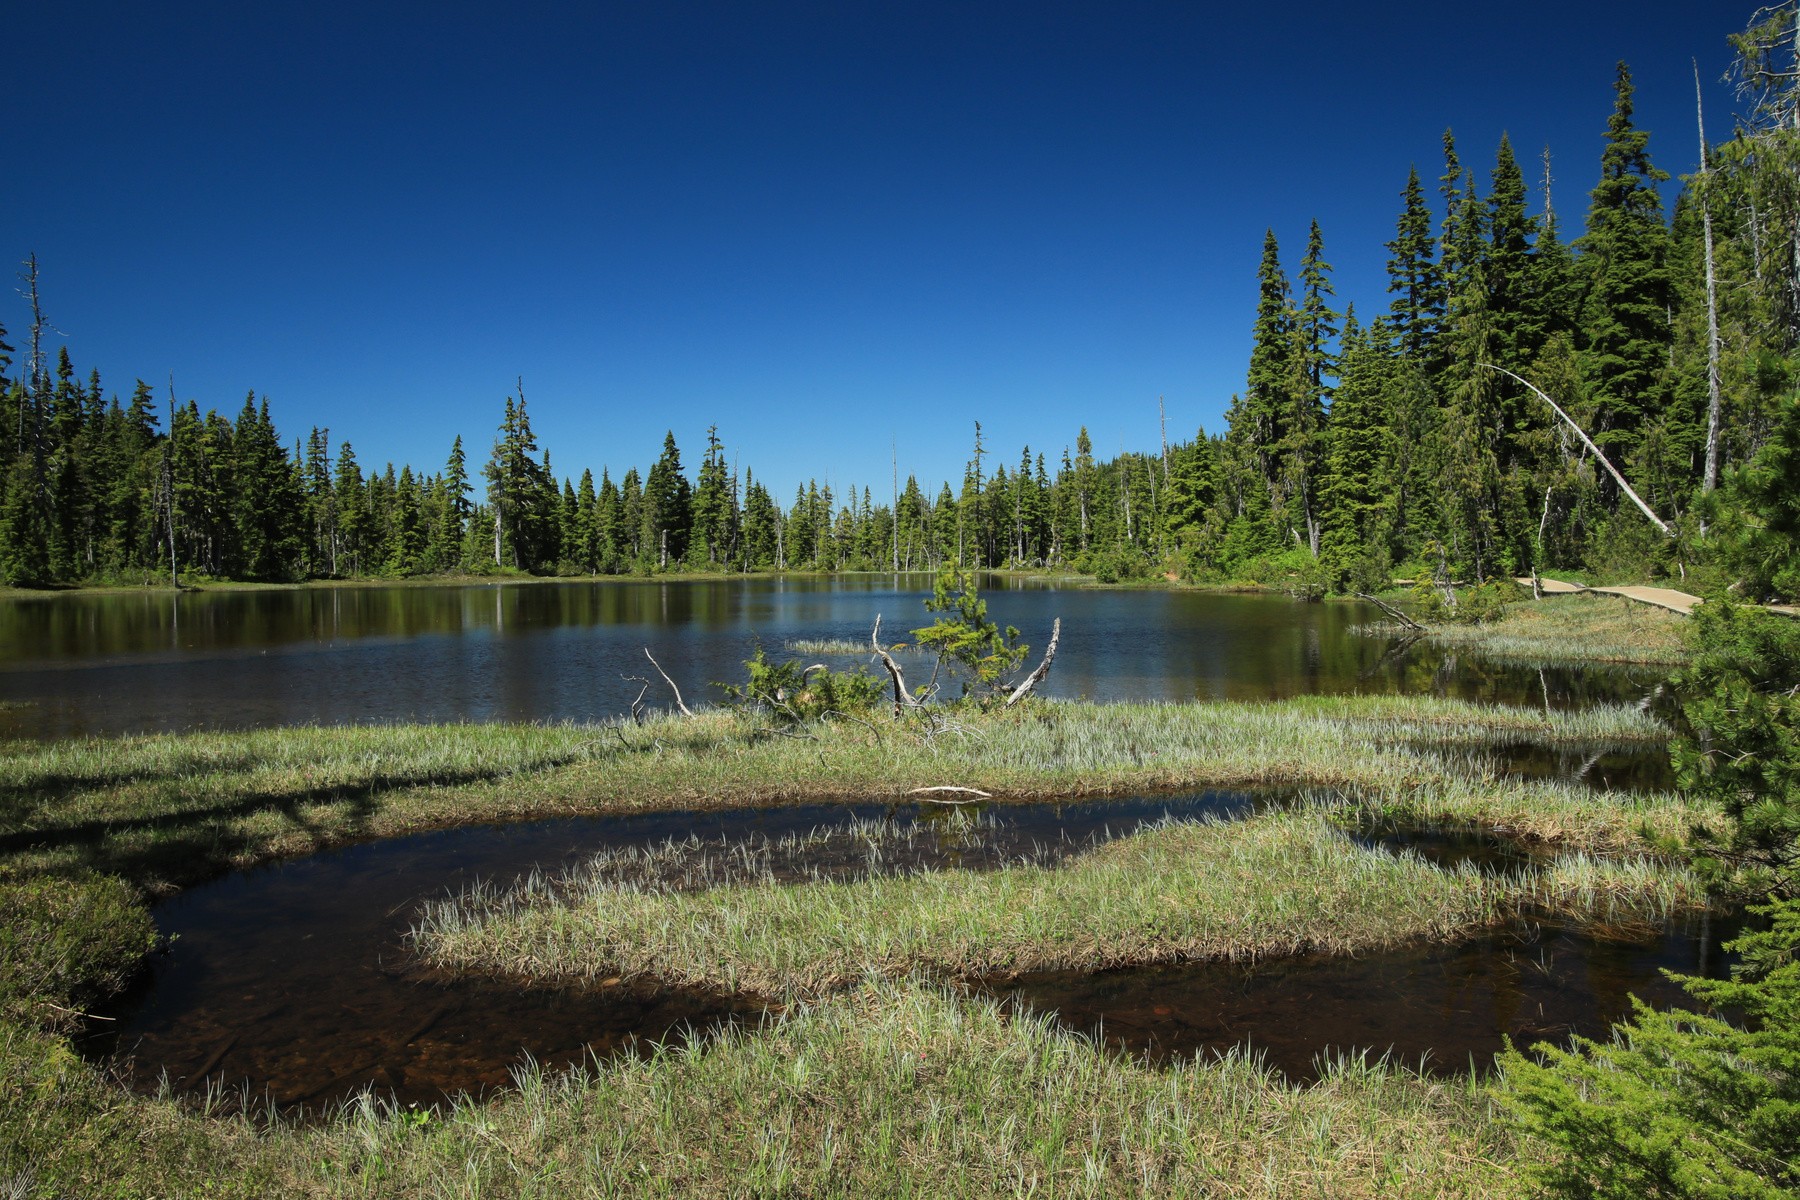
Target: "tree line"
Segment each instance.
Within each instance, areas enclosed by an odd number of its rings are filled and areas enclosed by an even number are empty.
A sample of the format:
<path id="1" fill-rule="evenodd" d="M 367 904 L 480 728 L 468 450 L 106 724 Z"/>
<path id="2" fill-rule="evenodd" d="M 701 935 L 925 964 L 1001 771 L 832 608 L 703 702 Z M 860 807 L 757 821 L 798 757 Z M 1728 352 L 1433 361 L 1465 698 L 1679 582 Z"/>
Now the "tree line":
<path id="1" fill-rule="evenodd" d="M 80 379 L 65 348 L 48 364 L 34 259 L 25 273 L 32 318 L 21 372 L 0 329 L 0 577 L 17 585 L 183 572 L 264 580 L 501 571 L 559 574 L 1060 566 L 1102 575 L 1302 576 L 1328 587 L 1369 589 L 1400 573 L 1484 577 L 1629 559 L 1683 574 L 1708 558 L 1706 528 L 1728 518 L 1714 489 L 1762 451 L 1795 389 L 1793 350 L 1800 335 L 1800 206 L 1792 81 L 1773 60 L 1790 49 L 1741 37 L 1735 65 L 1752 109 L 1725 143 L 1691 142 L 1703 157 L 1666 214 L 1648 133 L 1634 125 L 1632 76 L 1620 63 L 1598 168 L 1578 236 L 1565 238 L 1546 148 L 1535 189 L 1506 135 L 1481 183 L 1446 130 L 1434 198 L 1415 166 L 1407 175 L 1387 264 L 1389 300 L 1370 320 L 1337 303 L 1317 221 L 1291 278 L 1272 230 L 1264 239 L 1246 387 L 1232 399 L 1224 430 L 1098 460 L 1085 427 L 1053 460 L 1027 446 L 1015 461 L 989 449 L 978 423 L 962 480 L 929 491 L 913 476 L 886 494 L 810 481 L 784 503 L 747 467 L 740 472 L 712 427 L 691 481 L 672 432 L 649 470 L 559 477 L 533 433 L 523 388 L 507 398 L 488 461 L 473 469 L 458 436 L 440 469 L 363 469 L 351 444 L 317 428 L 288 447 L 277 435 L 266 400 L 250 395 L 236 418 L 159 398 L 139 379 L 127 403 L 104 396 L 97 372 Z M 1602 452 L 1674 536 L 1645 519 L 1593 451 Z M 1545 398 L 1560 405 L 1593 445 L 1556 417 Z"/>

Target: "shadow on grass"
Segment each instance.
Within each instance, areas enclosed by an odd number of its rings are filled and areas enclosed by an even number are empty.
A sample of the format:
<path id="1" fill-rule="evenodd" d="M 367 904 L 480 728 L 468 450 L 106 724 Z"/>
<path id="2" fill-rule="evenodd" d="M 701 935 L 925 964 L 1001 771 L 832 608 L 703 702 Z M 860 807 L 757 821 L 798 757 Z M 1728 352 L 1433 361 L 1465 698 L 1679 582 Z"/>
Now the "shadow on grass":
<path id="1" fill-rule="evenodd" d="M 116 874 L 138 883 L 187 885 L 222 874 L 248 858 L 264 857 L 271 837 L 265 832 L 233 829 L 234 822 L 266 813 L 283 820 L 282 836 L 303 835 L 315 848 L 368 838 L 385 794 L 422 786 L 451 787 L 489 782 L 503 777 L 550 770 L 592 757 L 586 750 L 537 761 L 521 771 L 518 765 L 430 773 L 394 772 L 345 783 L 278 791 L 252 791 L 230 800 L 201 807 L 129 817 L 99 817 L 22 829 L 23 821 L 8 821 L 16 827 L 0 834 L 0 858 L 27 859 L 13 865 L 24 873 L 58 873 L 86 869 Z M 80 786 L 70 786 L 58 798 L 79 794 Z M 29 858 L 50 860 L 35 867 Z M 641 752 L 655 747 L 630 747 Z"/>

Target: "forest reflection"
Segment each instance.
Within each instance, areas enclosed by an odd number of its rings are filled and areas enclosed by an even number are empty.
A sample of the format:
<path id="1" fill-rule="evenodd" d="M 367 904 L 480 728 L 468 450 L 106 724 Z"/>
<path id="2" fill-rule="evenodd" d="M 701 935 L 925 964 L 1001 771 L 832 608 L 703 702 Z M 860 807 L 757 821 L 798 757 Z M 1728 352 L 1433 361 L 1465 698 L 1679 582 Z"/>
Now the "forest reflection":
<path id="1" fill-rule="evenodd" d="M 878 613 L 893 640 L 926 623 L 930 576 L 885 574 L 835 577 L 368 587 L 50 595 L 6 600 L 0 611 L 0 736 L 35 738 L 201 728 L 242 728 L 389 720 L 592 720 L 625 712 L 637 687 L 620 677 L 641 673 L 643 647 L 651 649 L 691 699 L 710 697 L 708 683 L 736 679 L 758 640 L 774 654 L 797 638 L 865 639 Z M 1527 669 L 1355 632 L 1378 615 L 1362 603 L 1301 604 L 1283 596 L 1071 588 L 1044 581 L 993 576 L 984 580 L 992 615 L 1040 646 L 1054 617 L 1063 619 L 1064 638 L 1045 694 L 1103 700 L 1276 699 L 1306 693 L 1427 693 L 1484 700 L 1569 706 L 1641 694 L 1655 679 L 1618 671 Z"/>

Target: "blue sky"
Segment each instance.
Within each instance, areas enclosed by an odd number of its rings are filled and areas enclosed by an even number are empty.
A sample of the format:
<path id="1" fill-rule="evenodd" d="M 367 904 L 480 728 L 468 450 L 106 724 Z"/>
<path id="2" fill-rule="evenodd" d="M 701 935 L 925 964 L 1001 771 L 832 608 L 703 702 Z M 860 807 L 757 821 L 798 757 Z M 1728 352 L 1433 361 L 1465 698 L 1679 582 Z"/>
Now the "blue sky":
<path id="1" fill-rule="evenodd" d="M 1691 2 L 1329 5 L 1093 4 L 104 4 L 62 0 L 12 10 L 0 252 L 39 257 L 46 310 L 76 360 L 124 395 L 138 375 L 234 415 L 248 390 L 267 395 L 286 437 L 323 425 L 370 464 L 442 465 L 455 434 L 484 459 L 506 394 L 522 375 L 536 429 L 559 474 L 649 464 L 672 427 L 691 468 L 709 425 L 786 500 L 806 477 L 887 489 L 890 439 L 924 484 L 960 476 L 976 419 L 1009 468 L 1025 442 L 1054 461 L 1085 423 L 1101 453 L 1156 445 L 1158 395 L 1166 396 L 1171 439 L 1217 427 L 1244 374 L 1261 236 L 1272 226 L 1291 269 L 1316 217 L 1340 297 L 1366 313 L 1386 305 L 1384 263 L 1409 162 L 1435 183 L 1446 125 L 1483 184 L 1503 129 L 1529 164 L 1550 144 L 1558 212 L 1577 225 L 1596 175 L 1616 59 L 1631 63 L 1655 162 L 1678 174 L 1696 165 L 1691 58 L 1699 58 L 1713 136 L 1730 132 L 1726 38 L 1753 6 Z M 27 310 L 10 294 L 0 316 L 18 346 Z"/>

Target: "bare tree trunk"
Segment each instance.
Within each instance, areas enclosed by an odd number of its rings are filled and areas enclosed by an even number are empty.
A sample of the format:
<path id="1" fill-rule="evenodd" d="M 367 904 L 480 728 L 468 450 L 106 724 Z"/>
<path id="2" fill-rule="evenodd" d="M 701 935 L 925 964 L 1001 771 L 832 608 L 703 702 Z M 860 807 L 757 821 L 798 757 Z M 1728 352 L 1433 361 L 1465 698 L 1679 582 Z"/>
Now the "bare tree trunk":
<path id="1" fill-rule="evenodd" d="M 683 701 L 678 687 L 657 662 L 646 647 L 644 650 L 646 657 L 652 664 L 668 685 L 673 693 L 676 705 L 683 715 L 691 717 L 694 715 L 687 707 Z"/>
<path id="2" fill-rule="evenodd" d="M 1710 200 L 1704 186 L 1707 178 L 1708 148 L 1704 133 L 1702 95 L 1696 60 L 1694 66 L 1696 89 L 1696 108 L 1701 157 L 1703 239 L 1708 325 L 1708 372 L 1709 396 L 1703 492 L 1714 491 L 1718 478 L 1718 442 L 1721 411 L 1721 388 L 1719 368 L 1719 344 L 1713 235 L 1710 214 Z"/>
<path id="3" fill-rule="evenodd" d="M 896 717 L 900 716 L 906 707 L 919 707 L 919 702 L 910 695 L 905 684 L 902 670 L 879 641 L 879 633 L 881 617 L 878 613 L 871 635 L 871 643 L 874 653 L 878 656 L 891 677 L 894 689 L 894 710 Z"/>
<path id="4" fill-rule="evenodd" d="M 164 484 L 166 495 L 167 528 L 172 587 L 178 591 L 180 587 L 179 580 L 175 530 L 176 514 L 172 466 L 176 445 L 176 403 L 172 371 L 169 378 L 170 400 L 170 428 L 164 456 Z"/>
<path id="5" fill-rule="evenodd" d="M 1056 652 L 1060 635 L 1060 617 L 1053 620 L 1053 632 L 1044 657 L 1039 666 L 1010 695 L 1003 706 L 1009 708 L 1022 699 L 1048 674 Z"/>

